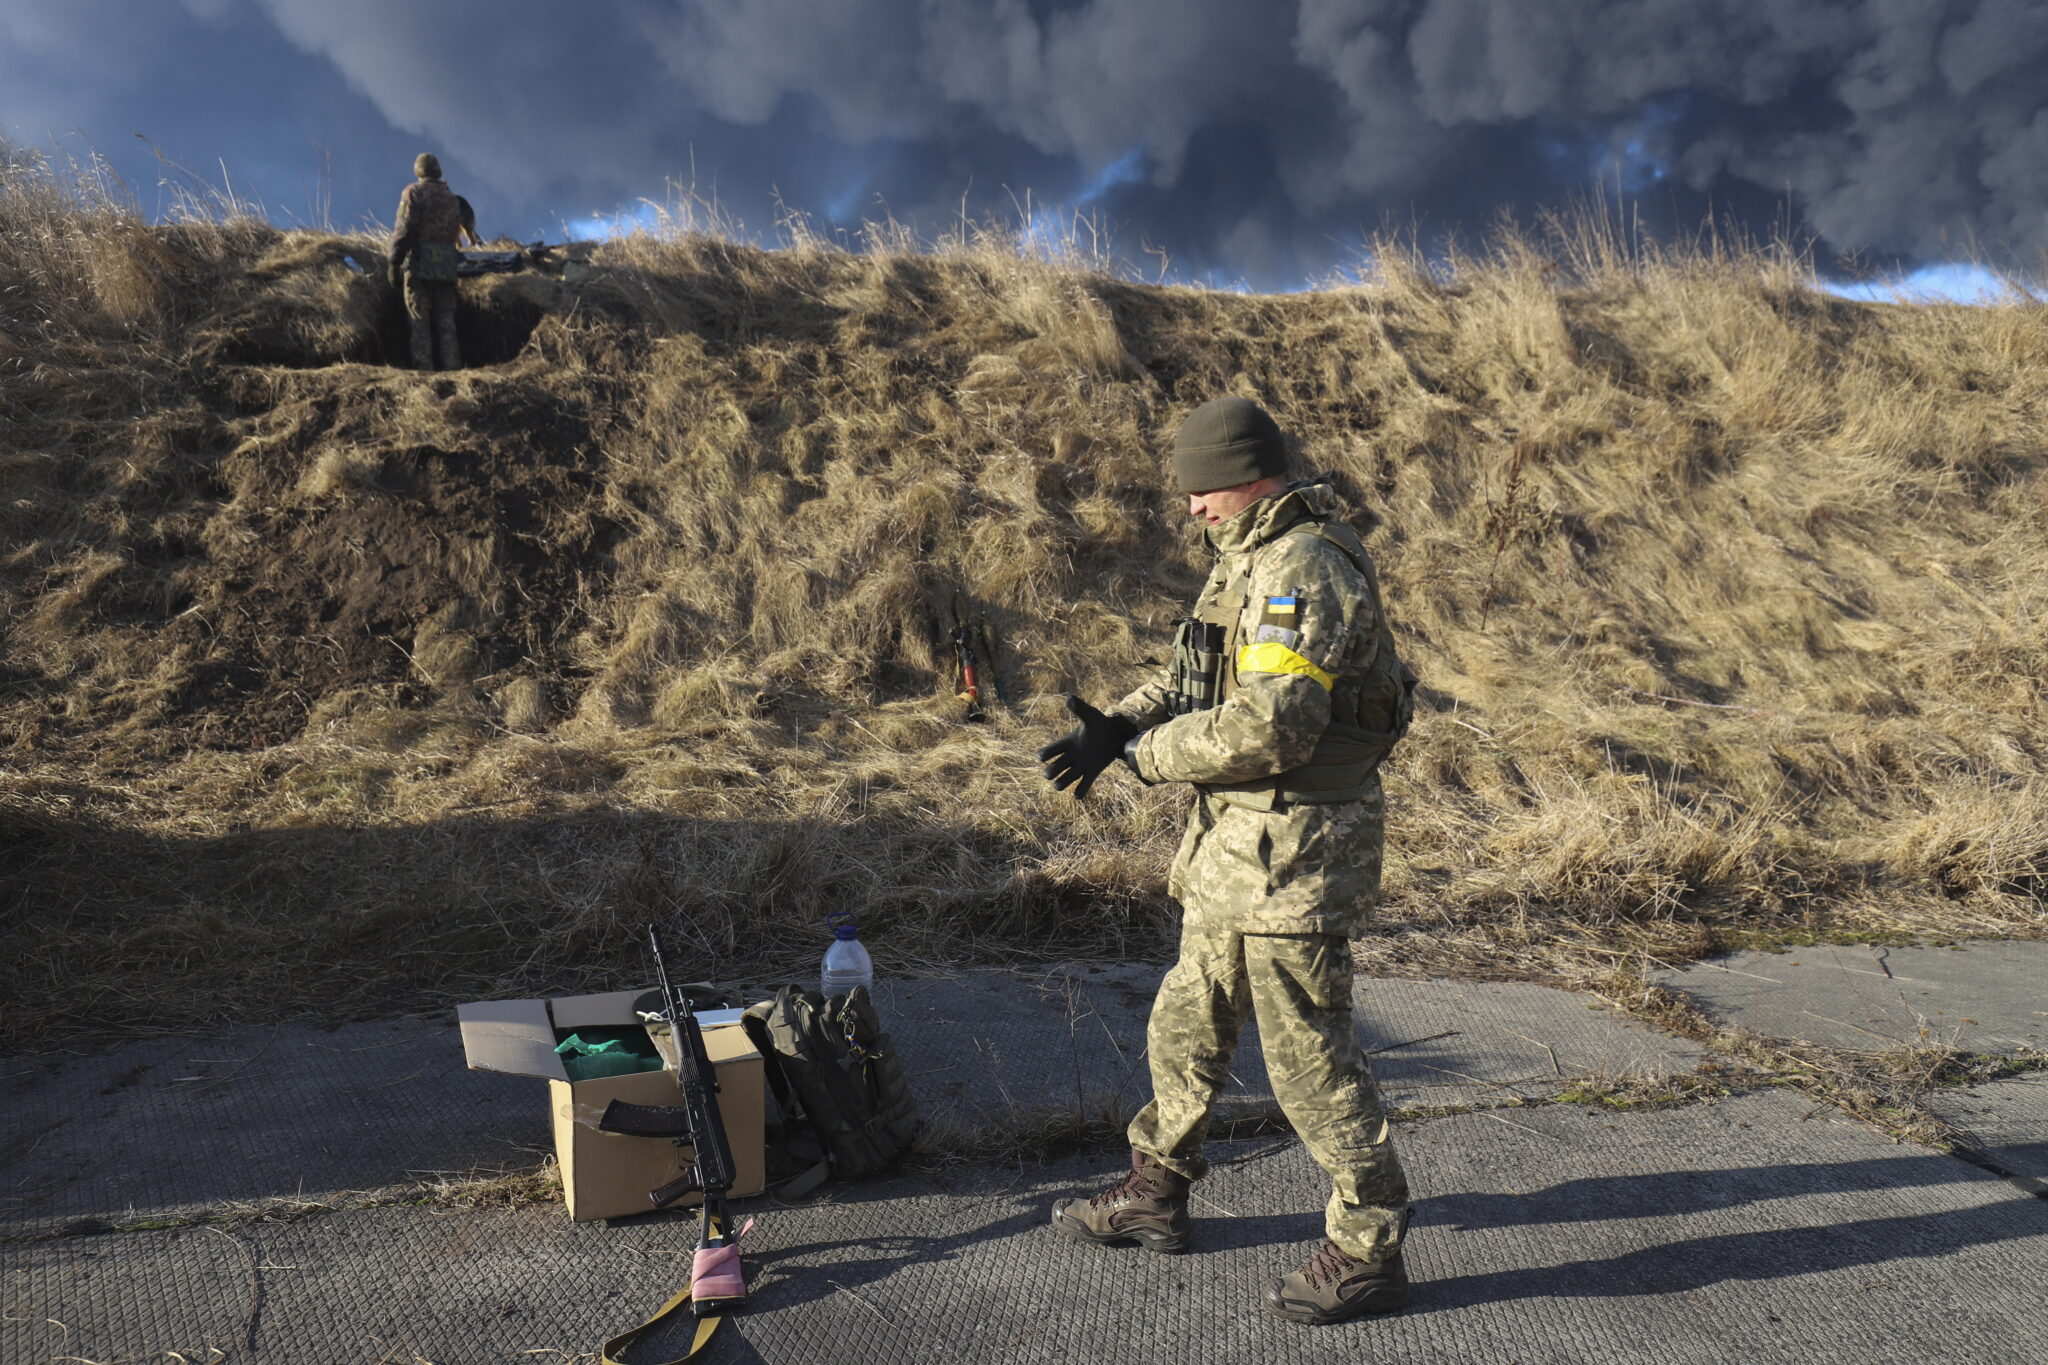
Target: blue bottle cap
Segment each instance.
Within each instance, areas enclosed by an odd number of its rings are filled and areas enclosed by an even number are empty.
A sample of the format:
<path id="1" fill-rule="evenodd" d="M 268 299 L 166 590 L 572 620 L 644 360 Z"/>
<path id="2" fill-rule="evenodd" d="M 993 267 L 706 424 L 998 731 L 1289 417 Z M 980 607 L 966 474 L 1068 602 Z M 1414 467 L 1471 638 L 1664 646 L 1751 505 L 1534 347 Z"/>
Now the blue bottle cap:
<path id="1" fill-rule="evenodd" d="M 856 923 L 852 912 L 844 910 L 830 912 L 826 917 L 826 923 L 833 931 L 836 938 L 843 941 L 856 940 L 858 936 Z"/>

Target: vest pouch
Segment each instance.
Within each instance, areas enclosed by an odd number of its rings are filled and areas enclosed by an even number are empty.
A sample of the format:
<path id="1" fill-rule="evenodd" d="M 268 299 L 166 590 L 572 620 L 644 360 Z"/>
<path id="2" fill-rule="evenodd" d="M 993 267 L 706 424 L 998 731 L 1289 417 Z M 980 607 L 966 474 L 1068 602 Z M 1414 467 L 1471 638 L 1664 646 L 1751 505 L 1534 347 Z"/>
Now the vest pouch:
<path id="1" fill-rule="evenodd" d="M 409 275 L 413 280 L 425 283 L 455 283 L 458 277 L 457 272 L 459 253 L 453 244 L 438 242 L 416 242 L 408 258 Z"/>
<path id="2" fill-rule="evenodd" d="M 1191 617 L 1182 619 L 1177 626 L 1168 678 L 1169 693 L 1167 703 L 1170 714 L 1178 716 L 1220 705 L 1224 659 L 1225 633 L 1220 626 Z"/>
<path id="3" fill-rule="evenodd" d="M 1405 736 L 1411 725 L 1414 711 L 1415 693 L 1419 680 L 1405 662 L 1400 662 L 1397 668 L 1398 697 L 1393 720 L 1389 728 L 1389 748 Z"/>
<path id="4" fill-rule="evenodd" d="M 1412 671 L 1392 653 L 1391 638 L 1381 641 L 1384 651 L 1357 697 L 1355 723 L 1365 730 L 1387 733 L 1394 742 L 1406 734 L 1412 720 L 1416 679 Z"/>

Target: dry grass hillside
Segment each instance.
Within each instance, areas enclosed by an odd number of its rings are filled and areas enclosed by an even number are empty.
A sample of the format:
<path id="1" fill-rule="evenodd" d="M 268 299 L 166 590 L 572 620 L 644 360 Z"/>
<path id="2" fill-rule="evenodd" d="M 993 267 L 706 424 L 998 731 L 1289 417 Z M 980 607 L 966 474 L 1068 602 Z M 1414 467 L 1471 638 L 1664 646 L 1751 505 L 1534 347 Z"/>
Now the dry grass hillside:
<path id="1" fill-rule="evenodd" d="M 1173 917 L 1162 882 L 1187 795 L 1108 775 L 1085 806 L 1048 790 L 1029 754 L 1062 724 L 1061 691 L 1114 698 L 1159 657 L 1206 552 L 1163 484 L 1161 450 L 1182 413 L 1226 391 L 1264 401 L 1357 509 L 1428 705 L 1389 768 L 1392 856 L 1368 966 L 1587 981 L 1646 955 L 1672 962 L 1729 942 L 1853 934 L 2041 934 L 2047 895 L 2048 321 L 2040 308 L 1854 305 L 1811 292 L 1798 261 L 1767 251 L 1623 251 L 1597 233 L 1514 239 L 1436 272 L 1391 249 L 1359 284 L 1273 298 L 1143 284 L 990 240 L 764 251 L 687 231 L 604 244 L 580 282 L 531 273 L 468 282 L 462 325 L 476 368 L 433 377 L 390 367 L 403 333 L 369 238 L 275 229 L 245 217 L 158 226 L 19 165 L 0 184 L 0 927 L 12 1041 L 313 1011 L 379 1009 L 638 980 L 637 930 L 659 916 L 707 974 L 762 979 L 813 965 L 827 907 L 853 906 L 884 970 L 1027 956 L 1164 953 Z M 945 631 L 956 592 L 997 627 L 1008 705 L 965 725 Z"/>

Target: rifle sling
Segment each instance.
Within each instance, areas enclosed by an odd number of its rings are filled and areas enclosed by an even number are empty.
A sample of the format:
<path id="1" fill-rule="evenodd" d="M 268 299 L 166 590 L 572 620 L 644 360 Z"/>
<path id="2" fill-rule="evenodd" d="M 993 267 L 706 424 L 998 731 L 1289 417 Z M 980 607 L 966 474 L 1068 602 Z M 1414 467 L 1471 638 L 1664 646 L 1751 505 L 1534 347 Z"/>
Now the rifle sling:
<path id="1" fill-rule="evenodd" d="M 617 1358 L 636 1345 L 644 1337 L 653 1335 L 679 1313 L 688 1317 L 692 1300 L 691 1287 L 686 1278 L 683 1288 L 645 1322 L 605 1342 L 601 1351 L 600 1365 L 627 1365 Z M 685 1354 L 662 1362 L 632 1362 L 632 1365 L 680 1365 L 696 1356 L 709 1341 L 725 1315 L 714 1314 L 697 1319 L 691 1347 Z M 722 1226 L 714 1220 L 713 1233 L 722 1236 Z"/>

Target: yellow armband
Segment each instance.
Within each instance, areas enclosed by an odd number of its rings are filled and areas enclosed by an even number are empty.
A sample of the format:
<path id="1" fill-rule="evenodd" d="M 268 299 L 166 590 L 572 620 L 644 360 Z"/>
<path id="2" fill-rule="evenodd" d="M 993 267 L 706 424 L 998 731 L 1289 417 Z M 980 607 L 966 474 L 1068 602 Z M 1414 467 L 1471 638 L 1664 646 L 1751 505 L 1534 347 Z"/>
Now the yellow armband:
<path id="1" fill-rule="evenodd" d="M 1276 642 L 1264 642 L 1240 648 L 1237 659 L 1238 673 L 1296 674 L 1310 678 L 1329 691 L 1333 689 L 1336 678 L 1291 649 Z"/>

